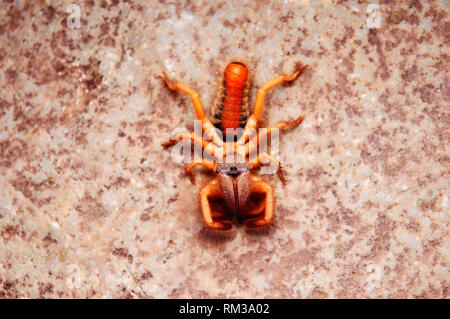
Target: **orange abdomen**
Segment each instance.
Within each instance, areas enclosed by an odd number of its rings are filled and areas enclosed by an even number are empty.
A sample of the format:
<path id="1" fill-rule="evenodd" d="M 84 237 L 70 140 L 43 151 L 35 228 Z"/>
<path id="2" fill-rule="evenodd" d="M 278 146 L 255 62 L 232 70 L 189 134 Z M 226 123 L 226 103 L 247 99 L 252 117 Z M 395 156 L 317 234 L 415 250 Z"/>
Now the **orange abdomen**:
<path id="1" fill-rule="evenodd" d="M 233 62 L 228 65 L 225 71 L 225 92 L 222 115 L 222 131 L 225 137 L 227 128 L 230 129 L 237 129 L 241 124 L 240 120 L 244 89 L 246 85 L 248 74 L 248 70 L 242 63 Z"/>

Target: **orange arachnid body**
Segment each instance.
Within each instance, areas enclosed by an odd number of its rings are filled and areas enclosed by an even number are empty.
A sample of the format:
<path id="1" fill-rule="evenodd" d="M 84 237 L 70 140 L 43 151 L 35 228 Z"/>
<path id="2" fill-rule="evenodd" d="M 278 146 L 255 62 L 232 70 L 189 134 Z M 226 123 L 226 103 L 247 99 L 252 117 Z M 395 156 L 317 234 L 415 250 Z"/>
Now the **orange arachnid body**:
<path id="1" fill-rule="evenodd" d="M 254 175 L 251 171 L 266 162 L 278 167 L 277 173 L 284 184 L 285 181 L 280 162 L 265 152 L 256 152 L 260 141 L 268 137 L 271 131 L 299 125 L 303 119 L 303 115 L 292 121 L 281 122 L 265 129 L 258 134 L 254 134 L 261 116 L 267 91 L 282 83 L 291 83 L 296 80 L 307 66 L 298 62 L 293 75 L 280 75 L 262 86 L 257 92 L 254 105 L 253 114 L 249 115 L 248 103 L 249 81 L 249 70 L 243 63 L 237 62 L 229 63 L 224 72 L 224 76 L 215 102 L 212 108 L 212 120 L 208 119 L 205 115 L 199 95 L 193 90 L 181 83 L 171 81 L 164 72 L 161 77 L 167 86 L 173 91 L 180 91 L 190 96 L 198 119 L 202 121 L 202 132 L 210 138 L 206 140 L 192 132 L 188 134 L 181 134 L 162 144 L 166 148 L 184 139 L 188 139 L 201 146 L 207 157 L 190 163 L 186 168 L 186 172 L 194 183 L 192 171 L 197 165 L 201 165 L 214 172 L 216 176 L 200 189 L 199 199 L 203 221 L 207 227 L 219 230 L 229 230 L 232 226 L 231 221 L 234 217 L 251 229 L 268 225 L 272 222 L 274 214 L 274 196 L 272 186 L 266 181 Z M 229 162 L 229 154 L 233 160 Z M 242 128 L 240 132 L 234 130 Z"/>
<path id="2" fill-rule="evenodd" d="M 235 129 L 239 127 L 244 127 L 247 121 L 249 115 L 248 106 L 249 76 L 249 72 L 247 68 L 244 64 L 237 62 L 231 62 L 226 68 L 224 72 L 222 81 L 218 91 L 216 100 L 212 108 L 212 124 L 217 128 L 221 130 L 224 138 L 226 137 L 227 129 Z"/>
<path id="3" fill-rule="evenodd" d="M 247 84 L 248 69 L 242 64 L 238 63 L 230 63 L 225 70 L 225 84 L 224 105 L 222 113 L 222 128 L 223 134 L 226 134 L 226 128 L 237 129 L 240 125 L 240 121 L 244 90 Z"/>

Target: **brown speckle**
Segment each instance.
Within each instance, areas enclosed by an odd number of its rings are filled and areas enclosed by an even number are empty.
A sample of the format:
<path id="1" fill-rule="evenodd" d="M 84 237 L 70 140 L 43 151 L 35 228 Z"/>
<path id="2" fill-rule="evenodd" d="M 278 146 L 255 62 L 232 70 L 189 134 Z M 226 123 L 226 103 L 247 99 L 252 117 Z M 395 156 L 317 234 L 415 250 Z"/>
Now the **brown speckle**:
<path id="1" fill-rule="evenodd" d="M 115 248 L 112 253 L 115 256 L 119 257 L 126 258 L 130 264 L 133 263 L 133 257 L 128 251 L 126 248 Z"/>

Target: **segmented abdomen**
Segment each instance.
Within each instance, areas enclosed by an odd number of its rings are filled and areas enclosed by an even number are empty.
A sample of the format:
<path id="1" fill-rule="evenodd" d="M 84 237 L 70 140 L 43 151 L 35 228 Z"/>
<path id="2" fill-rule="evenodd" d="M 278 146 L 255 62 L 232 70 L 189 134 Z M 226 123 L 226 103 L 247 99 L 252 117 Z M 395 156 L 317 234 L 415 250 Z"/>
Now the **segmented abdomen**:
<path id="1" fill-rule="evenodd" d="M 213 124 L 222 131 L 224 138 L 228 129 L 234 129 L 245 126 L 248 116 L 248 93 L 249 79 L 247 67 L 241 63 L 236 62 L 232 62 L 225 69 L 223 82 L 219 90 L 217 99 L 213 109 Z"/>

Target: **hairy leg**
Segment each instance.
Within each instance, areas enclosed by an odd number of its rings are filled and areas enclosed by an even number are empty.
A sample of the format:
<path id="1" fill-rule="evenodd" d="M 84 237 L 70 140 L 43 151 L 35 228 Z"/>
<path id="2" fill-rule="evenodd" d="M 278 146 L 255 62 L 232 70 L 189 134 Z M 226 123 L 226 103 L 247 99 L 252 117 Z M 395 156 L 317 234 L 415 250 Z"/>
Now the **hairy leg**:
<path id="1" fill-rule="evenodd" d="M 277 76 L 276 78 L 262 86 L 257 92 L 257 93 L 254 105 L 253 113 L 248 119 L 242 135 L 238 142 L 241 144 L 247 142 L 252 133 L 252 131 L 256 128 L 263 110 L 264 103 L 267 92 L 272 88 L 282 83 L 290 83 L 296 80 L 302 73 L 307 67 L 307 65 L 303 65 L 301 62 L 297 62 L 293 75 L 285 75 Z"/>
<path id="2" fill-rule="evenodd" d="M 254 119 L 258 122 L 262 113 L 266 94 L 270 89 L 280 84 L 285 82 L 290 83 L 296 80 L 302 73 L 307 67 L 307 65 L 303 65 L 301 62 L 297 62 L 294 73 L 293 75 L 284 75 L 278 76 L 271 81 L 262 86 L 258 91 L 256 96 L 253 113 Z"/>
<path id="3" fill-rule="evenodd" d="M 171 81 L 165 72 L 162 73 L 164 74 L 160 76 L 169 89 L 173 91 L 180 91 L 190 96 L 198 119 L 202 121 L 203 130 L 208 134 L 212 141 L 218 145 L 221 145 L 222 139 L 218 135 L 213 125 L 210 120 L 206 117 L 200 97 L 198 93 L 184 84 L 179 82 L 175 82 Z"/>
<path id="4" fill-rule="evenodd" d="M 161 144 L 164 148 L 166 148 L 174 145 L 184 139 L 189 139 L 194 143 L 202 147 L 203 151 L 209 155 L 213 157 L 215 157 L 215 155 L 220 155 L 221 153 L 221 148 L 217 147 L 215 144 L 210 142 L 211 141 L 204 140 L 200 137 L 191 132 L 192 133 L 180 134 L 175 137 Z"/>
<path id="5" fill-rule="evenodd" d="M 216 171 L 217 165 L 215 162 L 204 160 L 198 160 L 200 161 L 196 161 L 188 165 L 185 170 L 187 175 L 188 175 L 193 185 L 194 183 L 195 185 L 195 179 L 193 175 L 192 171 L 195 167 L 199 165 L 203 166 L 212 171 L 215 173 Z"/>
<path id="6" fill-rule="evenodd" d="M 251 159 L 249 160 L 251 168 L 256 168 L 264 164 L 263 162 L 267 161 L 276 166 L 277 168 L 277 173 L 279 177 L 283 184 L 286 182 L 281 166 L 280 162 L 267 153 L 263 153 L 258 155 L 255 159 Z"/>
<path id="7" fill-rule="evenodd" d="M 296 120 L 290 121 L 284 121 L 272 126 L 265 128 L 265 130 L 260 131 L 260 133 L 252 138 L 251 139 L 248 143 L 248 148 L 247 146 L 245 155 L 247 156 L 247 155 L 252 153 L 256 150 L 259 145 L 260 141 L 261 141 L 265 138 L 275 129 L 282 129 L 290 127 L 294 127 L 298 125 L 303 121 L 304 117 L 305 116 L 299 116 Z"/>
<path id="8" fill-rule="evenodd" d="M 204 110 L 198 93 L 185 85 L 183 83 L 177 82 L 175 83 L 171 81 L 165 72 L 164 71 L 162 76 L 160 76 L 170 90 L 175 91 L 181 91 L 186 94 L 190 96 L 198 119 L 203 120 L 205 116 L 204 114 Z"/>
<path id="9" fill-rule="evenodd" d="M 204 148 L 211 142 L 204 140 L 200 137 L 191 132 L 191 133 L 180 134 L 173 138 L 161 144 L 164 148 L 167 148 L 174 145 L 184 139 L 190 139 L 191 141 L 200 145 Z"/>

